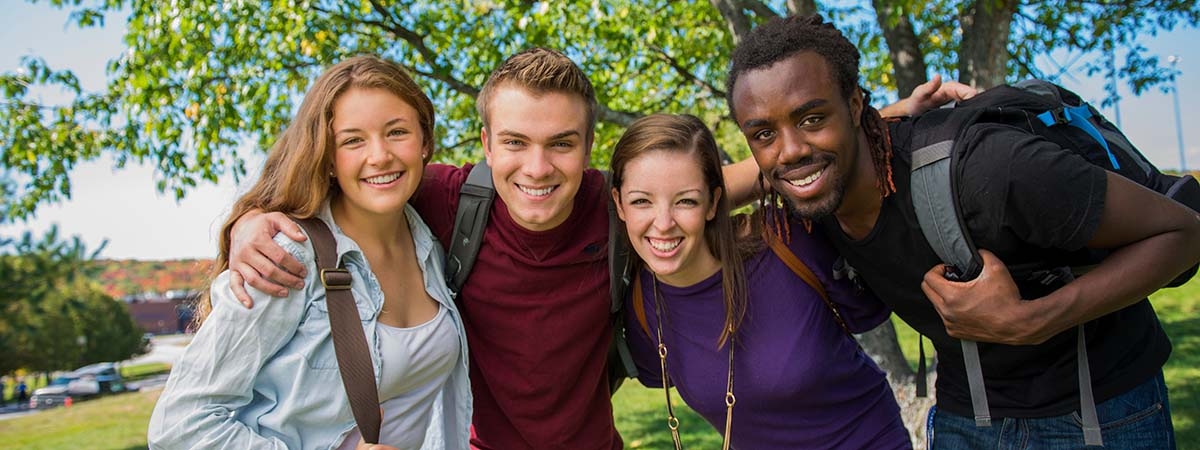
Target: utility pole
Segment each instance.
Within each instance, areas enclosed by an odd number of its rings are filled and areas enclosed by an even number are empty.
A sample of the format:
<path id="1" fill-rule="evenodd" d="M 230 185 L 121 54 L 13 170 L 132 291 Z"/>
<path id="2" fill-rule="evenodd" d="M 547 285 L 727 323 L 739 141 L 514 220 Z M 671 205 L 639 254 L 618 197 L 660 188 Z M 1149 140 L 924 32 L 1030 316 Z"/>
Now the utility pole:
<path id="1" fill-rule="evenodd" d="M 1180 168 L 1181 172 L 1187 172 L 1186 156 L 1183 137 L 1181 121 L 1178 86 L 1178 79 L 1182 74 L 1176 69 L 1176 65 L 1182 60 L 1178 55 L 1170 55 L 1167 60 L 1171 65 L 1173 73 L 1173 88 L 1172 86 L 1177 133 L 1178 149 L 1180 161 Z"/>

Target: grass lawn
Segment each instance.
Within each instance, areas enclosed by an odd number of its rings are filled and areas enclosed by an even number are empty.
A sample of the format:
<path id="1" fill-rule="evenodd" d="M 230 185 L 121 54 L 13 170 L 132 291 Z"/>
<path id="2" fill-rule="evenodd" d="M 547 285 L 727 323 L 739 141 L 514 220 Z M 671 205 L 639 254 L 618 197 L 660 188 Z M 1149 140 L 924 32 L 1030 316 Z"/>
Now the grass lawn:
<path id="1" fill-rule="evenodd" d="M 78 404 L 69 409 L 60 408 L 9 420 L 0 420 L 0 449 L 86 448 L 100 450 L 145 449 L 145 433 L 151 410 L 161 390 L 118 395 Z M 1200 276 L 1184 287 L 1164 290 L 1151 299 L 1175 347 L 1165 369 L 1179 449 L 1200 449 Z M 662 391 L 643 388 L 635 381 L 629 380 L 614 398 L 615 421 L 629 449 L 661 449 L 672 448 Z M 714 429 L 684 405 L 677 394 L 673 393 L 684 448 L 713 449 L 720 447 L 721 439 Z M 898 322 L 900 341 L 906 353 L 916 355 L 916 338 L 912 331 Z M 131 372 L 155 369 L 147 367 L 126 369 Z"/>
<path id="2" fill-rule="evenodd" d="M 162 390 L 156 390 L 121 394 L 79 403 L 70 408 L 58 408 L 8 420 L 0 420 L 0 449 L 84 449 L 107 450 L 146 449 L 146 430 L 153 407 Z"/>

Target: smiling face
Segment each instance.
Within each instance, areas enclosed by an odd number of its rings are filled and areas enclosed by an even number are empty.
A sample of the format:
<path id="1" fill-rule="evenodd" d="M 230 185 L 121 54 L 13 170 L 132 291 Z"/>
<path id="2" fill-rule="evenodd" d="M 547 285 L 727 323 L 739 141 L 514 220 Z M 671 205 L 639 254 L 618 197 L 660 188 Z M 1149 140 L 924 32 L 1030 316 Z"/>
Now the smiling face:
<path id="1" fill-rule="evenodd" d="M 700 165 L 694 156 L 680 151 L 652 150 L 635 157 L 626 164 L 623 170 L 624 181 L 619 191 L 614 190 L 612 194 L 618 206 L 618 214 L 624 222 L 633 248 L 653 273 L 662 281 L 674 286 L 689 286 L 705 279 L 717 271 L 721 265 L 706 242 L 705 233 L 707 223 L 715 217 L 721 190 L 709 191 Z"/>
<path id="2" fill-rule="evenodd" d="M 560 92 L 535 93 L 527 89 L 513 86 L 500 86 L 489 101 L 488 124 L 481 137 L 497 194 L 503 199 L 513 220 L 522 227 L 532 231 L 546 231 L 564 223 L 570 215 L 587 164 L 592 141 L 586 101 L 578 96 Z"/>
<path id="3" fill-rule="evenodd" d="M 354 214 L 385 215 L 400 213 L 420 182 L 423 172 L 423 152 L 427 152 L 416 109 L 388 90 L 372 88 L 350 88 L 337 97 L 332 109 L 332 124 L 334 155 L 334 175 L 342 195 L 335 198 L 335 207 Z"/>
<path id="4" fill-rule="evenodd" d="M 769 66 L 744 72 L 739 76 L 733 89 L 732 99 L 737 121 L 764 176 L 801 217 L 815 219 L 834 213 L 841 207 L 843 196 L 855 177 L 859 160 L 870 161 L 867 147 L 860 142 L 860 116 L 863 106 L 861 97 L 853 94 L 849 100 L 841 95 L 827 62 L 817 54 L 809 51 L 803 51 Z"/>

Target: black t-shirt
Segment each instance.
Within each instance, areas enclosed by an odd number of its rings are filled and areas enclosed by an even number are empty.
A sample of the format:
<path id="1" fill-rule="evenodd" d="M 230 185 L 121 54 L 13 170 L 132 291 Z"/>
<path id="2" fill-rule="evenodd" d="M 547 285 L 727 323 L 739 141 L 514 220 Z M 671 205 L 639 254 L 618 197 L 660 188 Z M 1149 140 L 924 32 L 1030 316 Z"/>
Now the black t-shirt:
<path id="1" fill-rule="evenodd" d="M 1106 183 L 1104 170 L 1048 141 L 1005 125 L 975 125 L 959 138 L 971 143 L 956 187 L 966 227 L 978 248 L 990 250 L 1008 265 L 1076 257 L 1098 228 L 1104 206 Z M 897 191 L 885 199 L 875 228 L 864 238 L 855 242 L 845 235 L 833 217 L 823 220 L 822 227 L 837 249 L 858 272 L 868 287 L 906 322 L 933 342 L 938 352 L 937 402 L 940 408 L 964 416 L 973 415 L 960 344 L 946 334 L 943 322 L 920 288 L 923 274 L 941 262 L 922 234 L 911 201 L 909 186 L 911 166 L 906 125 L 891 125 L 894 148 L 893 177 Z M 979 343 L 979 349 L 991 413 L 996 417 L 1044 417 L 1066 414 L 1079 408 L 1076 356 L 1076 331 L 1072 328 L 1035 347 Z M 1094 391 L 1098 402 L 1119 395 L 1160 371 L 1172 348 L 1148 300 L 1143 301 L 1085 324 Z M 1030 300 L 1046 293 L 1019 282 L 1023 297 Z"/>

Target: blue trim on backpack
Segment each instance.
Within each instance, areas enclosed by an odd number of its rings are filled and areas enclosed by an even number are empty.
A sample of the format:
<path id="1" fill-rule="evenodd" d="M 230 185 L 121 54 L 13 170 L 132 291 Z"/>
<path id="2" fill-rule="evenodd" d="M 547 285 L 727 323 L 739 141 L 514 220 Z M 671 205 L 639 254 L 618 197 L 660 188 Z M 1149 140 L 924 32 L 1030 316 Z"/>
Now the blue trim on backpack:
<path id="1" fill-rule="evenodd" d="M 1107 142 L 1096 128 L 1088 119 L 1092 117 L 1091 111 L 1088 105 L 1084 104 L 1077 106 L 1063 106 L 1062 110 L 1056 109 L 1050 110 L 1042 113 L 1036 116 L 1047 126 L 1050 127 L 1064 123 L 1082 130 L 1087 133 L 1099 143 L 1105 150 L 1114 169 L 1119 170 L 1120 168 L 1119 163 L 1110 149 Z"/>

